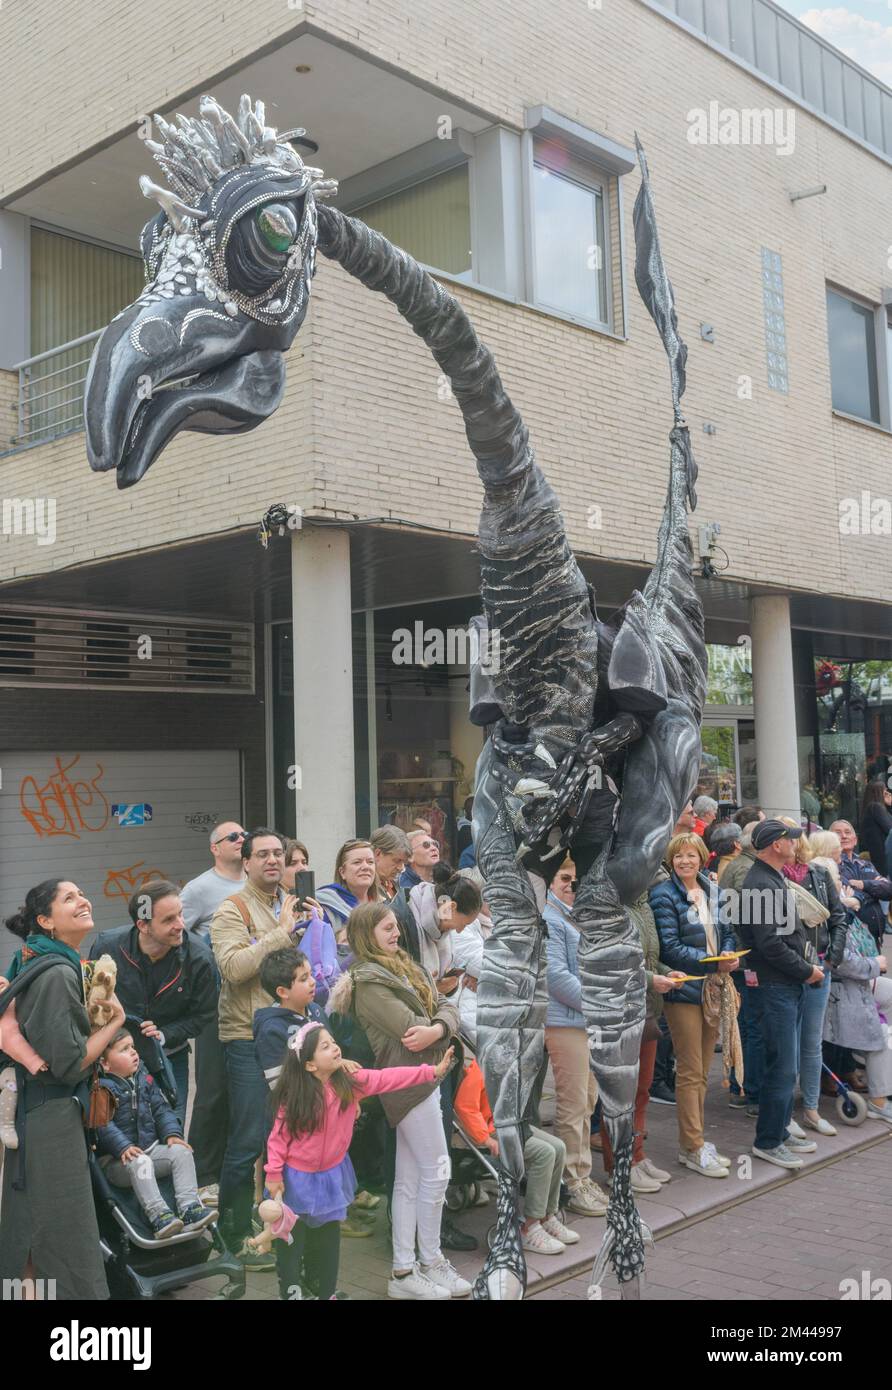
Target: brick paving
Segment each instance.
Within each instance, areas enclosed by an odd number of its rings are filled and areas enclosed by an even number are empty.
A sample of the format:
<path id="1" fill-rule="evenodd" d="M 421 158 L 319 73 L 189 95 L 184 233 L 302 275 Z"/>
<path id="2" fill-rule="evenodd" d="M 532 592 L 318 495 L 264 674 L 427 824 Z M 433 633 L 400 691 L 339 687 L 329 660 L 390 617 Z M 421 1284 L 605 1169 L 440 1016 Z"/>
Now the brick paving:
<path id="1" fill-rule="evenodd" d="M 642 1299 L 747 1301 L 839 1301 L 841 1280 L 851 1277 L 861 1283 L 863 1274 L 892 1281 L 892 1139 L 888 1134 L 871 1147 L 847 1154 L 816 1171 L 783 1180 L 781 1185 L 657 1240 L 655 1249 L 649 1252 Z M 534 1300 L 585 1300 L 589 1277 L 585 1272 L 527 1296 Z M 601 1291 L 605 1301 L 620 1297 L 614 1280 Z"/>

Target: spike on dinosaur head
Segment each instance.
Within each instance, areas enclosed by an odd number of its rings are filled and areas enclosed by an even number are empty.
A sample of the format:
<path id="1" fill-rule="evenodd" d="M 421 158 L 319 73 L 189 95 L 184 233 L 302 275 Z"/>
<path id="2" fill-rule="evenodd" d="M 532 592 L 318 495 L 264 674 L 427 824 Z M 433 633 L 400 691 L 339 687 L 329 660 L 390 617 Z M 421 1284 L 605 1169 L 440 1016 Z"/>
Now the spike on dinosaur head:
<path id="1" fill-rule="evenodd" d="M 94 470 L 116 469 L 119 488 L 136 483 L 181 428 L 213 433 L 240 432 L 253 428 L 277 409 L 284 390 L 284 354 L 304 321 L 315 263 L 317 226 L 316 199 L 334 195 L 338 185 L 302 159 L 291 141 L 315 148 L 302 130 L 279 132 L 267 124 L 264 104 L 242 95 L 234 117 L 208 95 L 201 98 L 198 117 L 154 118 L 156 139 L 144 142 L 164 174 L 165 188 L 141 176 L 143 194 L 158 201 L 161 209 L 142 231 L 141 242 L 147 284 L 138 299 L 115 318 L 96 344 L 87 379 L 85 410 L 88 456 Z"/>

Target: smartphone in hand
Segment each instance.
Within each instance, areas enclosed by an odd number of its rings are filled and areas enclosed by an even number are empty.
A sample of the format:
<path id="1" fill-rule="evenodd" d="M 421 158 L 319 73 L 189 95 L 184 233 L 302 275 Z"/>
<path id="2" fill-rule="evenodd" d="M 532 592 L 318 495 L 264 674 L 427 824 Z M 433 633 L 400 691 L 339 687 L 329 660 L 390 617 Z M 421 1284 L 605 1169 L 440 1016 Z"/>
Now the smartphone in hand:
<path id="1" fill-rule="evenodd" d="M 315 872 L 306 868 L 297 872 L 295 876 L 295 895 L 298 901 L 298 907 L 301 912 L 306 911 L 306 899 L 315 897 Z"/>

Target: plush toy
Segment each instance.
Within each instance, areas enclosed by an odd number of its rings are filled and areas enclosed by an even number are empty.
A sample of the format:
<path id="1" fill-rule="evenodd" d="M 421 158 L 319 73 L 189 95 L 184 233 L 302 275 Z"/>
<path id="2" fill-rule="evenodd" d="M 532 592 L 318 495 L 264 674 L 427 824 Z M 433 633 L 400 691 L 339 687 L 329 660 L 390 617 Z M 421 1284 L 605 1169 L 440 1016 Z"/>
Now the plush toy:
<path id="1" fill-rule="evenodd" d="M 111 1000 L 115 991 L 117 966 L 111 955 L 104 954 L 94 963 L 90 974 L 87 997 L 87 1010 L 90 1022 L 91 1032 L 95 1032 L 110 1022 L 112 1015 Z"/>
<path id="2" fill-rule="evenodd" d="M 249 1239 L 248 1244 L 257 1252 L 265 1254 L 269 1253 L 274 1239 L 281 1239 L 290 1245 L 293 1240 L 290 1231 L 298 1219 L 297 1215 L 278 1198 L 266 1198 L 259 1204 L 258 1214 L 264 1225 L 264 1230 L 258 1235 Z"/>

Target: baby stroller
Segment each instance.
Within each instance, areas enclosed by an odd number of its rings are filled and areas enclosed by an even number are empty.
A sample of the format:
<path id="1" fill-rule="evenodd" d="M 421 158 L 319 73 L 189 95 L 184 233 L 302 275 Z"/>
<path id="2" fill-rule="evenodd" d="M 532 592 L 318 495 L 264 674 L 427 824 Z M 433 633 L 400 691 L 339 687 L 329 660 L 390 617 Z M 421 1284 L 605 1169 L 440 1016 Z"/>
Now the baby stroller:
<path id="1" fill-rule="evenodd" d="M 478 1205 L 483 1191 L 482 1183 L 488 1179 L 498 1182 L 499 1171 L 488 1149 L 477 1147 L 453 1114 L 452 1123 L 452 1141 L 450 1145 L 451 1177 L 446 1196 L 446 1206 L 451 1212 L 456 1213 Z"/>
<path id="2" fill-rule="evenodd" d="M 853 1089 L 846 1085 L 831 1069 L 826 1063 L 822 1063 L 822 1070 L 835 1084 L 837 1093 L 836 1108 L 837 1114 L 841 1122 L 854 1127 L 863 1123 L 868 1113 L 867 1101 Z"/>
<path id="3" fill-rule="evenodd" d="M 89 1167 L 100 1235 L 100 1243 L 112 1299 L 153 1299 L 194 1282 L 218 1276 L 227 1281 L 220 1293 L 226 1299 L 240 1299 L 245 1291 L 245 1273 L 240 1261 L 228 1250 L 219 1233 L 216 1223 L 199 1231 L 186 1230 L 161 1242 L 156 1241 L 134 1192 L 110 1185 L 93 1146 L 89 1150 Z M 170 1064 L 158 1040 L 147 1038 L 139 1031 L 139 1020 L 129 1017 L 125 1021 L 140 1056 L 170 1105 L 176 1105 L 177 1090 Z M 159 1186 L 172 1211 L 176 1207 L 171 1179 L 159 1179 Z"/>

